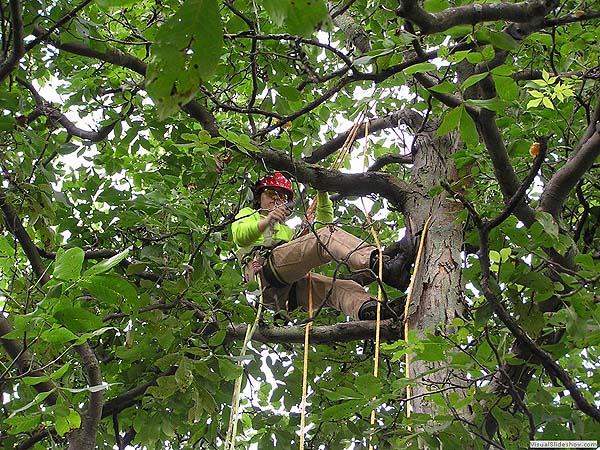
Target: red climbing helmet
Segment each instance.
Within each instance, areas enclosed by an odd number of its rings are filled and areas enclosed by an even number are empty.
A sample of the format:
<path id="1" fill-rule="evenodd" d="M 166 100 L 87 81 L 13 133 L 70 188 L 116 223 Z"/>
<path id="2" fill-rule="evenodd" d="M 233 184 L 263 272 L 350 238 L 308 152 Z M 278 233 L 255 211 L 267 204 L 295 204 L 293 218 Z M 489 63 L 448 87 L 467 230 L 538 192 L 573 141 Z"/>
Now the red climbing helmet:
<path id="1" fill-rule="evenodd" d="M 263 189 L 270 188 L 277 188 L 285 190 L 289 195 L 289 199 L 293 200 L 294 193 L 292 187 L 291 181 L 287 178 L 280 172 L 276 172 L 265 176 L 257 181 L 254 188 L 256 194 L 260 194 Z"/>

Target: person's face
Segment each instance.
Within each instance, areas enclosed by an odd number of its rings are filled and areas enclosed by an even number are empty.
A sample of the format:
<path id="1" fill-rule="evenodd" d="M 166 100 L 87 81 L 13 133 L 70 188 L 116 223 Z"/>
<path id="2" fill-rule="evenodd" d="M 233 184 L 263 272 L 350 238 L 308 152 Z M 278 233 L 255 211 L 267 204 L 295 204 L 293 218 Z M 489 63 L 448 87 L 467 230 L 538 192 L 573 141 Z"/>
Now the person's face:
<path id="1" fill-rule="evenodd" d="M 268 188 L 263 190 L 260 197 L 260 205 L 261 209 L 266 210 L 271 210 L 281 205 L 285 204 L 288 200 L 288 195 L 286 191 L 280 189 L 274 188 Z"/>

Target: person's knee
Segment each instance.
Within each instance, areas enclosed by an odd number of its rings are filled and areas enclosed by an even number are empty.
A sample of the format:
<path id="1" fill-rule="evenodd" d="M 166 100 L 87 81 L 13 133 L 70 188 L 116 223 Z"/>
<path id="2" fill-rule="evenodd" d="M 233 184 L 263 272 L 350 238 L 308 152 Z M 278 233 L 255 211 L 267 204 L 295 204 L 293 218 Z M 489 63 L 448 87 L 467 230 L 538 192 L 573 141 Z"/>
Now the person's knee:
<path id="1" fill-rule="evenodd" d="M 327 239 L 331 235 L 335 228 L 336 227 L 329 225 L 331 226 L 325 226 L 316 230 L 316 233 L 319 238 L 323 239 Z"/>

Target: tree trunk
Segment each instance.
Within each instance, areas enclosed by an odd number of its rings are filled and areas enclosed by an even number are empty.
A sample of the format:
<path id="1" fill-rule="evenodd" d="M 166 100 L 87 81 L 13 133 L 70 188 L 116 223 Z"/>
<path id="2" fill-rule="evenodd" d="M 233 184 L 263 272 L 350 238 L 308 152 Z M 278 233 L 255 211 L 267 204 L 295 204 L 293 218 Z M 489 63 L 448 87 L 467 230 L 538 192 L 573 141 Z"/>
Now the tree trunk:
<path id="1" fill-rule="evenodd" d="M 444 179 L 451 184 L 459 178 L 453 165 L 447 165 L 449 155 L 462 145 L 461 141 L 451 134 L 438 138 L 432 138 L 434 128 L 416 138 L 415 147 L 415 164 L 413 170 L 413 180 L 417 186 L 422 186 L 422 194 L 414 196 L 407 204 L 406 214 L 408 218 L 418 225 L 417 231 L 422 230 L 425 222 L 431 217 L 429 229 L 426 235 L 418 271 L 415 280 L 409 310 L 409 330 L 416 330 L 419 338 L 425 337 L 427 333 L 436 333 L 450 336 L 454 334 L 450 326 L 453 319 L 463 315 L 461 264 L 461 251 L 464 241 L 462 224 L 456 221 L 456 217 L 462 206 L 443 192 L 432 198 L 427 194 Z M 411 408 L 413 412 L 435 415 L 436 407 L 427 393 L 453 385 L 461 385 L 462 381 L 449 368 L 445 361 L 428 362 L 413 360 L 415 355 L 411 355 L 410 368 L 410 377 L 415 379 L 411 394 Z M 425 375 L 421 375 L 433 369 L 438 371 Z M 444 392 L 444 396 L 456 389 Z"/>

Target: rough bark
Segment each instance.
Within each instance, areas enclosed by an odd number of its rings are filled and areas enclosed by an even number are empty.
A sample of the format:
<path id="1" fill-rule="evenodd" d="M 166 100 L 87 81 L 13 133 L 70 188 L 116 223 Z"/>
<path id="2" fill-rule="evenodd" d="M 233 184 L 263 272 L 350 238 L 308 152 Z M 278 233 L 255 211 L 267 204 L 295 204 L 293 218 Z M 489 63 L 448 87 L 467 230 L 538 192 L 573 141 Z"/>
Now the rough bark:
<path id="1" fill-rule="evenodd" d="M 457 149 L 459 142 L 452 134 L 439 139 L 433 139 L 429 133 L 421 133 L 415 144 L 415 164 L 413 170 L 413 179 L 416 185 L 423 186 L 423 193 L 413 196 L 406 203 L 406 213 L 421 229 L 426 220 L 431 216 L 431 224 L 425 239 L 420 267 L 415 279 L 408 319 L 409 330 L 417 330 L 418 337 L 423 337 L 428 331 L 433 333 L 438 326 L 444 334 L 453 334 L 448 325 L 454 318 L 463 315 L 463 306 L 461 299 L 462 286 L 460 250 L 463 244 L 463 233 L 461 224 L 455 220 L 457 212 L 463 207 L 442 193 L 432 199 L 426 193 L 432 188 L 439 185 L 440 180 L 456 181 L 457 174 L 453 167 L 447 164 L 448 156 Z M 428 391 L 446 387 L 450 381 L 454 386 L 459 383 L 444 361 L 429 363 L 421 361 L 411 361 L 410 366 L 410 376 L 416 378 L 411 394 L 416 397 L 411 404 L 413 412 L 435 414 L 435 406 L 427 395 Z M 436 372 L 425 376 L 421 374 L 436 368 Z"/>

